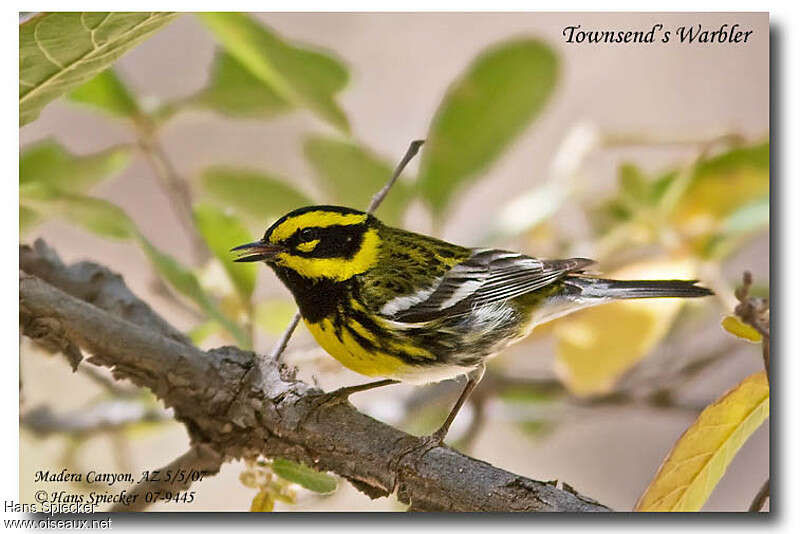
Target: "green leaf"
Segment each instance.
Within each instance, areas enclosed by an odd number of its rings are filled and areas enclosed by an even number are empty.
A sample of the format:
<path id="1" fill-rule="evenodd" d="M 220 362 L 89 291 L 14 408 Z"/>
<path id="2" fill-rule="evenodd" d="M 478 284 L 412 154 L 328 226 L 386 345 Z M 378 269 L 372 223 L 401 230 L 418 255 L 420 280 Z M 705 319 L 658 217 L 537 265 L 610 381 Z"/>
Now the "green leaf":
<path id="1" fill-rule="evenodd" d="M 520 385 L 518 386 L 512 386 L 501 390 L 498 395 L 504 402 L 522 404 L 532 404 L 551 403 L 556 397 L 555 391 L 549 391 L 542 388 L 539 388 L 534 385 L 530 386 Z"/>
<path id="2" fill-rule="evenodd" d="M 188 333 L 189 337 L 194 344 L 198 346 L 209 337 L 219 332 L 223 328 L 215 321 L 207 321 L 191 329 Z"/>
<path id="3" fill-rule="evenodd" d="M 20 233 L 22 235 L 41 221 L 41 215 L 36 210 L 28 206 L 20 205 L 19 217 Z"/>
<path id="4" fill-rule="evenodd" d="M 20 155 L 20 232 L 26 232 L 45 219 L 50 213 L 50 208 L 38 209 L 30 203 L 46 200 L 54 200 L 61 196 L 84 193 L 98 182 L 116 174 L 128 165 L 130 158 L 130 149 L 119 147 L 112 148 L 99 153 L 83 156 L 76 156 L 68 152 L 59 144 L 53 140 L 46 140 L 26 148 Z"/>
<path id="5" fill-rule="evenodd" d="M 70 153 L 54 140 L 48 139 L 26 148 L 20 155 L 19 168 L 21 185 L 33 183 L 44 184 L 62 191 L 77 193 L 84 192 L 100 181 L 113 176 L 125 168 L 130 160 L 130 149 L 123 147 L 116 147 L 97 153 L 84 156 L 77 156 Z"/>
<path id="6" fill-rule="evenodd" d="M 219 166 L 206 169 L 201 176 L 202 185 L 214 202 L 225 207 L 231 207 L 262 222 L 284 214 L 293 209 L 314 203 L 308 197 L 283 181 L 254 170 L 240 168 Z"/>
<path id="7" fill-rule="evenodd" d="M 731 234 L 737 234 L 748 233 L 758 229 L 769 225 L 769 195 L 764 195 L 740 207 L 723 220 L 722 227 L 724 233 Z"/>
<path id="8" fill-rule="evenodd" d="M 45 212 L 49 214 L 62 217 L 82 227 L 87 230 L 107 238 L 122 239 L 129 239 L 137 235 L 135 225 L 123 210 L 117 206 L 103 199 L 60 191 L 42 184 L 33 183 L 24 188 L 26 192 L 26 208 L 32 210 L 37 214 Z"/>
<path id="9" fill-rule="evenodd" d="M 286 330 L 287 326 L 291 321 L 297 311 L 297 307 L 293 301 L 286 299 L 274 299 L 259 302 L 255 307 L 254 320 L 256 324 L 266 332 L 275 335 L 279 334 Z"/>
<path id="10" fill-rule="evenodd" d="M 540 41 L 529 39 L 519 39 L 504 42 L 485 51 L 474 60 L 464 75 L 449 88 L 431 124 L 421 162 L 419 184 L 421 190 L 436 213 L 442 213 L 456 190 L 488 167 L 541 111 L 553 91 L 558 73 L 558 60 L 552 49 Z"/>
<path id="11" fill-rule="evenodd" d="M 307 139 L 304 146 L 304 154 L 337 202 L 359 209 L 366 209 L 373 195 L 380 190 L 391 176 L 393 169 L 389 163 L 361 146 L 347 141 L 328 137 L 314 136 Z M 390 224 L 399 222 L 410 201 L 412 188 L 402 181 L 397 181 L 378 210 L 378 217 Z"/>
<path id="12" fill-rule="evenodd" d="M 252 235 L 237 217 L 208 204 L 199 204 L 194 206 L 194 216 L 197 227 L 213 254 L 221 263 L 237 290 L 243 302 L 249 302 L 251 296 L 255 287 L 258 265 L 250 263 L 235 263 L 229 249 L 236 246 L 253 241 Z"/>
<path id="13" fill-rule="evenodd" d="M 113 68 L 109 68 L 93 78 L 70 93 L 67 97 L 72 101 L 94 107 L 103 112 L 116 117 L 131 118 L 140 114 L 140 109 L 133 95 L 115 72 Z"/>
<path id="14" fill-rule="evenodd" d="M 168 282 L 171 287 L 194 302 L 210 317 L 222 325 L 242 347 L 250 347 L 250 342 L 243 330 L 220 310 L 216 303 L 202 288 L 195 274 L 172 257 L 156 248 L 143 236 L 139 234 L 139 241 L 146 255 L 163 279 Z"/>
<path id="15" fill-rule="evenodd" d="M 287 44 L 278 35 L 249 16 L 241 13 L 202 13 L 198 15 L 215 36 L 220 44 L 261 82 L 270 87 L 274 94 L 293 105 L 309 109 L 340 130 L 349 132 L 348 119 L 333 98 L 333 94 L 341 89 L 347 82 L 347 70 L 336 60 L 329 55 Z"/>
<path id="16" fill-rule="evenodd" d="M 250 347 L 250 342 L 243 330 L 222 312 L 216 303 L 203 289 L 194 273 L 182 265 L 171 256 L 158 249 L 140 233 L 131 219 L 121 208 L 103 199 L 66 193 L 58 193 L 50 199 L 41 194 L 34 202 L 34 207 L 40 205 L 48 210 L 64 217 L 90 231 L 102 236 L 120 239 L 136 239 L 160 276 L 174 289 L 194 302 L 212 319 L 220 324 L 244 347 Z"/>
<path id="17" fill-rule="evenodd" d="M 216 54 L 211 73 L 211 79 L 208 87 L 191 100 L 192 104 L 212 109 L 226 115 L 234 117 L 270 117 L 291 110 L 293 106 L 273 90 L 270 86 L 263 83 L 236 59 L 227 52 L 221 51 Z"/>
<path id="18" fill-rule="evenodd" d="M 307 489 L 322 494 L 329 494 L 336 490 L 338 483 L 336 479 L 332 476 L 315 470 L 302 464 L 296 463 L 286 459 L 280 458 L 276 458 L 273 462 L 273 471 L 279 476 L 285 479 L 298 484 Z"/>
<path id="19" fill-rule="evenodd" d="M 22 126 L 36 119 L 43 108 L 51 101 L 90 80 L 135 46 L 139 44 L 176 17 L 175 13 L 163 13 L 56 12 L 39 14 L 19 25 L 19 125 Z"/>
<path id="20" fill-rule="evenodd" d="M 137 235 L 135 224 L 121 208 L 105 200 L 86 196 L 66 194 L 58 198 L 56 202 L 60 209 L 62 215 L 66 218 L 92 232 L 105 237 L 117 239 L 130 239 Z"/>
<path id="21" fill-rule="evenodd" d="M 769 142 L 755 145 L 733 149 L 720 155 L 698 163 L 674 214 L 674 219 L 685 227 L 702 227 L 704 222 L 713 223 L 734 212 L 742 206 L 769 194 Z"/>
<path id="22" fill-rule="evenodd" d="M 722 258 L 735 251 L 742 242 L 757 231 L 769 227 L 769 196 L 766 195 L 742 206 L 722 220 L 718 232 L 710 237 L 701 251 L 704 258 Z"/>
<path id="23" fill-rule="evenodd" d="M 651 185 L 645 175 L 639 167 L 633 164 L 625 163 L 620 166 L 618 173 L 620 188 L 623 199 L 627 200 L 631 205 L 636 206 L 647 203 L 650 199 L 650 191 Z"/>
<path id="24" fill-rule="evenodd" d="M 250 508 L 250 512 L 272 512 L 274 509 L 274 499 L 271 493 L 265 490 L 260 490 L 252 500 Z"/>

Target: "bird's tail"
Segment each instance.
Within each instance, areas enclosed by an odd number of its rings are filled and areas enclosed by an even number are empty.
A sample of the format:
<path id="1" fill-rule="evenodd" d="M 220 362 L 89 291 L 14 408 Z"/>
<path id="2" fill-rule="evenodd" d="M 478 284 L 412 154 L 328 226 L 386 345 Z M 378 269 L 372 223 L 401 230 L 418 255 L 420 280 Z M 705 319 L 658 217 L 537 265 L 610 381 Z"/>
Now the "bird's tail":
<path id="1" fill-rule="evenodd" d="M 697 286 L 698 280 L 614 280 L 585 277 L 579 275 L 570 277 L 565 280 L 568 284 L 580 287 L 580 297 L 615 299 L 648 298 L 673 297 L 688 298 L 701 297 L 713 295 L 712 291 L 706 288 Z"/>

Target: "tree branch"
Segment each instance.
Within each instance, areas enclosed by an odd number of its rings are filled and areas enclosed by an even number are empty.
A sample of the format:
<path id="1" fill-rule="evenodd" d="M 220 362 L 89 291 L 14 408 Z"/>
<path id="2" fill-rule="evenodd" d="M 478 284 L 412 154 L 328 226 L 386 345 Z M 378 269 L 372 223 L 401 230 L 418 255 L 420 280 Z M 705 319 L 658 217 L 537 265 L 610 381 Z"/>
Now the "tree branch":
<path id="1" fill-rule="evenodd" d="M 66 414 L 55 414 L 48 406 L 40 406 L 29 411 L 20 417 L 20 423 L 39 436 L 45 436 L 56 433 L 66 433 L 76 435 L 83 435 L 116 430 L 132 424 L 147 422 L 158 422 L 170 420 L 172 414 L 168 411 L 157 408 L 148 408 L 138 401 L 126 400 L 115 400 L 99 403 L 86 409 L 73 411 Z"/>
<path id="2" fill-rule="evenodd" d="M 139 145 L 147 162 L 157 177 L 163 190 L 167 196 L 180 223 L 190 241 L 195 258 L 201 264 L 210 257 L 210 252 L 203 238 L 195 227 L 190 190 L 186 181 L 179 176 L 172 163 L 161 145 L 153 128 L 149 122 L 138 122 L 137 127 L 137 132 L 139 136 Z"/>
<path id="3" fill-rule="evenodd" d="M 168 333 L 175 331 L 127 289 L 121 278 L 102 267 L 86 262 L 66 267 L 40 242 L 37 246 L 45 255 L 21 246 L 20 301 L 20 324 L 23 334 L 51 349 L 65 347 L 90 353 L 90 362 L 111 368 L 115 379 L 125 378 L 154 392 L 186 427 L 194 447 L 206 447 L 225 461 L 259 456 L 282 457 L 343 476 L 372 498 L 397 493 L 399 499 L 418 510 L 483 511 L 608 511 L 606 507 L 575 493 L 505 471 L 442 446 L 426 450 L 421 440 L 368 417 L 348 403 L 335 404 L 320 402 L 322 391 L 295 379 L 285 367 L 234 347 L 222 347 L 205 352 Z M 49 272 L 52 285 L 33 275 L 37 272 Z"/>

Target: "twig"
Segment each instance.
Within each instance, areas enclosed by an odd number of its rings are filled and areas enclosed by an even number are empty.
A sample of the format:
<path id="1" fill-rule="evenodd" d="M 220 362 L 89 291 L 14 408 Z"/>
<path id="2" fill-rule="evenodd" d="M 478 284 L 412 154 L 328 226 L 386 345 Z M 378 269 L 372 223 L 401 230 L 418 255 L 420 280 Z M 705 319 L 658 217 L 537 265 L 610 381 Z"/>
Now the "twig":
<path id="1" fill-rule="evenodd" d="M 126 492 L 130 498 L 125 502 L 119 502 L 108 511 L 113 512 L 131 512 L 144 511 L 151 503 L 144 498 L 146 494 L 164 496 L 188 490 L 194 481 L 198 481 L 208 476 L 217 474 L 224 460 L 216 451 L 206 445 L 195 445 L 187 452 L 169 464 L 158 470 L 151 471 L 148 477 L 141 480 Z"/>
<path id="2" fill-rule="evenodd" d="M 190 241 L 196 262 L 202 265 L 210 256 L 210 251 L 194 225 L 194 218 L 190 191 L 186 182 L 178 174 L 156 136 L 155 132 L 145 125 L 137 128 L 139 135 L 139 145 L 148 163 L 158 178 L 162 188 L 168 197 L 180 223 Z"/>
<path id="3" fill-rule="evenodd" d="M 173 414 L 169 411 L 158 408 L 147 408 L 141 401 L 123 400 L 117 400 L 106 402 L 102 402 L 84 409 L 74 411 L 64 414 L 56 414 L 47 406 L 36 407 L 20 417 L 20 424 L 40 436 L 45 436 L 55 433 L 65 433 L 79 436 L 89 434 L 112 431 L 133 424 L 145 422 L 158 422 L 170 420 Z"/>
<path id="4" fill-rule="evenodd" d="M 742 286 L 736 289 L 735 295 L 739 303 L 735 308 L 734 312 L 744 323 L 749 325 L 762 335 L 762 355 L 765 368 L 768 378 L 769 376 L 770 358 L 770 316 L 769 301 L 765 299 L 753 297 L 749 294 L 752 284 L 752 274 L 748 271 L 743 272 L 743 279 Z"/>
<path id="5" fill-rule="evenodd" d="M 113 368 L 114 376 L 148 388 L 175 412 L 176 419 L 184 423 L 194 446 L 207 446 L 223 461 L 256 456 L 281 457 L 340 474 L 372 498 L 396 493 L 402 502 L 413 503 L 415 509 L 465 511 L 605 511 L 609 509 L 587 498 L 497 468 L 444 447 L 425 448 L 423 441 L 360 413 L 349 403 L 319 403 L 321 391 L 289 376 L 274 360 L 259 359 L 254 353 L 227 346 L 206 352 L 166 337 L 156 331 L 71 296 L 37 278 L 23 273 L 20 277 L 20 323 L 23 334 L 38 342 L 42 335 L 85 350 L 93 363 Z M 113 299 L 94 299 L 115 309 Z M 88 263 L 83 269 L 101 269 Z"/>
<path id="6" fill-rule="evenodd" d="M 107 370 L 101 371 L 99 367 L 88 365 L 84 363 L 78 366 L 78 371 L 96 384 L 104 389 L 109 393 L 119 398 L 127 398 L 139 395 L 140 391 L 139 388 L 127 387 L 113 380 Z"/>
<path id="7" fill-rule="evenodd" d="M 734 145 L 743 143 L 745 141 L 744 137 L 740 134 L 732 132 L 703 137 L 689 136 L 662 136 L 645 133 L 625 133 L 612 132 L 602 135 L 602 145 L 607 148 L 613 147 L 648 146 L 693 146 L 697 145 L 704 146 L 712 146 L 716 144 L 727 144 Z"/>
<path id="8" fill-rule="evenodd" d="M 766 502 L 770 497 L 770 479 L 768 478 L 764 483 L 755 496 L 747 512 L 760 512 L 763 508 Z"/>
<path id="9" fill-rule="evenodd" d="M 419 151 L 420 147 L 424 144 L 424 140 L 414 140 L 410 145 L 407 151 L 395 169 L 392 175 L 382 189 L 377 192 L 373 197 L 367 209 L 367 213 L 373 213 L 380 205 L 404 169 L 407 165 Z M 296 312 L 290 323 L 279 339 L 270 355 L 271 359 L 280 362 L 283 353 L 301 318 L 300 313 Z"/>
<path id="10" fill-rule="evenodd" d="M 424 144 L 424 140 L 414 140 L 410 145 L 406 153 L 397 166 L 392 175 L 385 185 L 373 196 L 366 213 L 373 213 L 380 205 L 404 169 L 407 165 L 419 151 L 420 147 Z"/>
<path id="11" fill-rule="evenodd" d="M 280 362 L 282 359 L 281 357 L 287 346 L 289 341 L 293 334 L 301 318 L 299 311 L 294 313 L 294 315 L 286 329 L 278 340 L 269 356 L 270 359 Z"/>

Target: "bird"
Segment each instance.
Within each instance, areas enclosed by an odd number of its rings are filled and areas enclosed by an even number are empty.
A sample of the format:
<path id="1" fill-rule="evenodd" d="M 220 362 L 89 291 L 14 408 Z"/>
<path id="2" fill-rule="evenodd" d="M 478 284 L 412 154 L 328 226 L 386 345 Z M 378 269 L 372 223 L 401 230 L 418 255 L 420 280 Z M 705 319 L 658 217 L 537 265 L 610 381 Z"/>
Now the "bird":
<path id="1" fill-rule="evenodd" d="M 426 438 L 431 445 L 442 445 L 453 420 L 483 376 L 487 361 L 511 344 L 525 338 L 534 327 L 580 309 L 622 299 L 670 297 L 690 298 L 713 295 L 711 290 L 697 285 L 697 280 L 611 280 L 585 272 L 594 262 L 586 258 L 541 259 L 517 252 L 488 248 L 467 248 L 425 235 L 386 225 L 370 213 L 342 206 L 318 205 L 292 210 L 271 225 L 260 240 L 233 247 L 237 262 L 265 262 L 294 297 L 305 325 L 322 348 L 346 367 L 358 373 L 379 380 L 342 388 L 326 394 L 329 400 L 345 400 L 353 393 L 401 382 L 419 385 L 467 376 L 467 383 L 442 425 Z"/>

